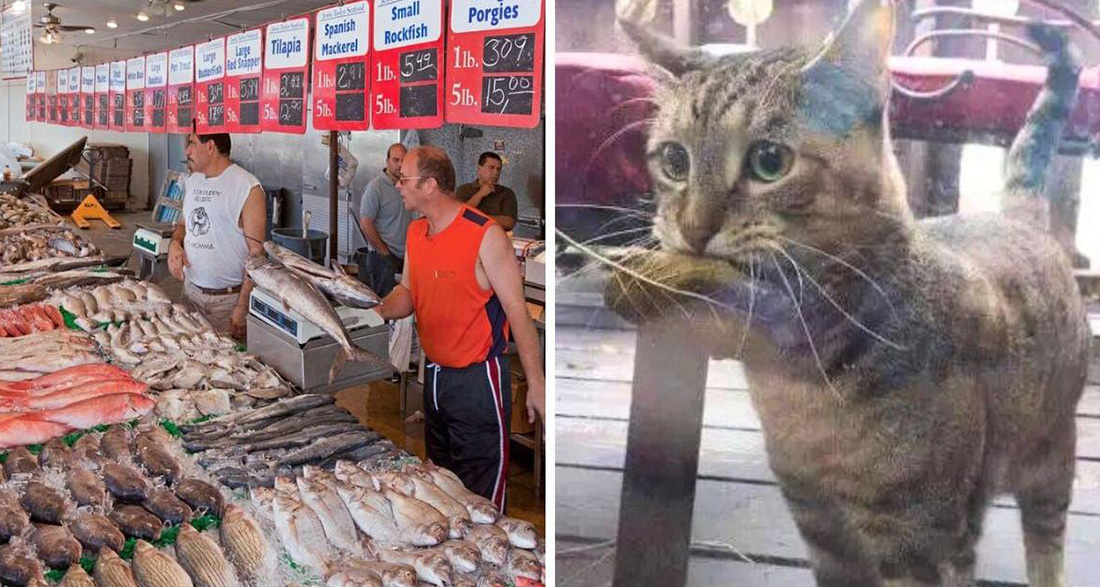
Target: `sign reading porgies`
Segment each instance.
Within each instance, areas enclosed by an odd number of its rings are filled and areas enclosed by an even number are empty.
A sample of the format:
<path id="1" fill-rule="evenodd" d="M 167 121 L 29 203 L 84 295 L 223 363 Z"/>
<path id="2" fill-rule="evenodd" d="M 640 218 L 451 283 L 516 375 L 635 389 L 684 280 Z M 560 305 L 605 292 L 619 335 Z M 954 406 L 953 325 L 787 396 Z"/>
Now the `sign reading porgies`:
<path id="1" fill-rule="evenodd" d="M 172 50 L 169 54 L 167 123 L 166 127 L 168 133 L 185 134 L 190 133 L 192 129 L 194 98 L 194 73 L 195 53 L 194 46 L 187 46 Z"/>
<path id="2" fill-rule="evenodd" d="M 208 42 L 196 45 L 195 52 L 196 73 L 194 118 L 196 123 L 196 131 L 201 134 L 225 132 L 225 36 Z"/>
<path id="3" fill-rule="evenodd" d="M 145 124 L 146 130 L 152 133 L 164 133 L 166 129 L 168 53 L 157 53 L 147 56 L 145 64 Z"/>
<path id="4" fill-rule="evenodd" d="M 81 104 L 80 81 L 80 67 L 68 69 L 69 108 L 68 126 L 79 126 L 81 121 Z"/>
<path id="5" fill-rule="evenodd" d="M 89 130 L 94 128 L 95 124 L 95 80 L 96 68 L 93 66 L 81 67 L 81 89 L 82 111 L 81 126 Z"/>
<path id="6" fill-rule="evenodd" d="M 260 133 L 260 83 L 262 74 L 263 42 L 262 29 L 255 29 L 227 37 L 226 76 L 225 80 L 226 100 L 225 124 L 227 132 L 238 133 Z"/>
<path id="7" fill-rule="evenodd" d="M 121 61 L 111 62 L 109 87 L 111 114 L 109 122 L 109 130 L 124 132 L 126 119 L 126 61 Z"/>
<path id="8" fill-rule="evenodd" d="M 36 119 L 39 122 L 47 122 L 47 71 L 39 71 L 35 73 L 36 102 L 37 106 Z"/>
<path id="9" fill-rule="evenodd" d="M 36 83 L 37 75 L 34 71 L 28 73 L 26 80 L 26 93 L 25 116 L 25 121 L 30 122 L 37 120 Z"/>
<path id="10" fill-rule="evenodd" d="M 110 63 L 95 65 L 95 124 L 94 126 L 96 130 L 106 130 L 109 128 L 110 116 Z"/>
<path id="11" fill-rule="evenodd" d="M 126 130 L 130 132 L 145 132 L 145 65 L 146 59 L 143 55 L 127 60 L 126 65 Z"/>
<path id="12" fill-rule="evenodd" d="M 60 70 L 56 72 L 57 74 L 57 84 L 56 88 L 57 94 L 57 124 L 69 126 L 69 92 L 68 87 L 69 83 L 68 70 Z"/>
<path id="13" fill-rule="evenodd" d="M 46 72 L 46 91 L 48 115 L 47 121 L 51 124 L 58 124 L 59 119 L 58 102 L 58 70 L 51 70 Z"/>
<path id="14" fill-rule="evenodd" d="M 446 115 L 446 122 L 534 128 L 539 122 L 544 48 L 544 9 L 542 0 L 453 0 L 448 37 Z"/>
<path id="15" fill-rule="evenodd" d="M 360 1 L 318 11 L 316 15 L 316 37 L 314 43 L 313 86 L 313 127 L 318 130 L 367 130 L 370 122 L 369 100 L 370 90 L 370 2 Z"/>
<path id="16" fill-rule="evenodd" d="M 304 134 L 306 126 L 306 109 L 310 23 L 308 18 L 299 18 L 270 24 L 265 29 L 264 69 L 261 93 L 261 127 L 263 131 Z"/>
<path id="17" fill-rule="evenodd" d="M 374 129 L 436 128 L 443 124 L 443 72 L 442 61 L 445 57 L 443 38 L 443 0 L 377 0 L 374 24 L 374 70 L 372 115 Z"/>

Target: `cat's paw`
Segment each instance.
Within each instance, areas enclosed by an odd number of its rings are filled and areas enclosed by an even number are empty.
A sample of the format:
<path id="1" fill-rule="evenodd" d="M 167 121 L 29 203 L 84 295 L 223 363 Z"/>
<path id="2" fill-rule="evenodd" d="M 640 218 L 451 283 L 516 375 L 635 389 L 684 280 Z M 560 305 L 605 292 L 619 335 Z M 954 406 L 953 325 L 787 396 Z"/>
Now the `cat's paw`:
<path id="1" fill-rule="evenodd" d="M 619 21 L 623 21 L 635 24 L 646 24 L 650 23 L 655 19 L 657 10 L 657 0 L 616 0 L 615 5 L 616 16 Z"/>

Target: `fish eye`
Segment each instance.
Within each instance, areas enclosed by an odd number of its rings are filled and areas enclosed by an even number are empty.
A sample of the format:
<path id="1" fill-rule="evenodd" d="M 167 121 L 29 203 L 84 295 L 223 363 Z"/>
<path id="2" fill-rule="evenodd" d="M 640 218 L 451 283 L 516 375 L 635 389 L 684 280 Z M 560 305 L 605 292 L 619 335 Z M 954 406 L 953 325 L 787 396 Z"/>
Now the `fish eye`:
<path id="1" fill-rule="evenodd" d="M 751 144 L 746 162 L 747 170 L 754 180 L 768 183 L 772 183 L 781 179 L 789 173 L 793 165 L 794 159 L 794 152 L 786 146 L 768 141 L 759 141 Z"/>
<path id="2" fill-rule="evenodd" d="M 686 149 L 682 144 L 674 142 L 667 142 L 660 147 L 658 152 L 660 159 L 660 167 L 663 174 L 669 179 L 678 182 L 683 182 L 687 180 L 690 170 L 690 156 Z"/>

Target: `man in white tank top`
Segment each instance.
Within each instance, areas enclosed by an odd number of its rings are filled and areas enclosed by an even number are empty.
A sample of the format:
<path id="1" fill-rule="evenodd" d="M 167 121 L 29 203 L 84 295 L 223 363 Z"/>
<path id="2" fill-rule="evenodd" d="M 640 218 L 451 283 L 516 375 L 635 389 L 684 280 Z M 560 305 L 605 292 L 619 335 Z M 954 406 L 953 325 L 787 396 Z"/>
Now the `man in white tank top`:
<path id="1" fill-rule="evenodd" d="M 228 133 L 204 135 L 190 133 L 186 150 L 187 160 L 192 173 L 186 180 L 182 214 L 175 228 L 169 250 L 169 269 L 172 275 L 184 282 L 184 304 L 204 313 L 218 331 L 243 342 L 245 336 L 245 323 L 252 284 L 245 273 L 245 261 L 249 255 L 263 255 L 266 218 L 265 194 L 256 178 L 230 160 L 231 141 Z"/>

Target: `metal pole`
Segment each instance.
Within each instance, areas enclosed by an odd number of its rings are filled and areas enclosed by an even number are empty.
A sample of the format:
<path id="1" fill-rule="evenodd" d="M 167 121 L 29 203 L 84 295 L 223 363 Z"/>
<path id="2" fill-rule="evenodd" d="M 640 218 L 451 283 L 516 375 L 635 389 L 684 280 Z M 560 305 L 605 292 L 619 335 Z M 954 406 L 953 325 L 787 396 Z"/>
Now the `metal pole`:
<path id="1" fill-rule="evenodd" d="M 632 396 L 619 519 L 614 587 L 636 587 L 640 585 L 682 586 L 686 584 L 695 490 L 698 466 L 708 358 L 687 322 L 671 320 L 641 327 L 636 346 Z"/>
<path id="2" fill-rule="evenodd" d="M 339 195 L 338 160 L 339 154 L 338 131 L 330 131 L 329 140 L 330 153 L 329 168 L 330 172 L 329 191 L 329 250 L 330 264 L 338 263 L 338 219 Z"/>

